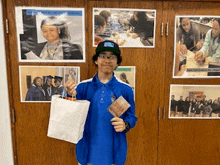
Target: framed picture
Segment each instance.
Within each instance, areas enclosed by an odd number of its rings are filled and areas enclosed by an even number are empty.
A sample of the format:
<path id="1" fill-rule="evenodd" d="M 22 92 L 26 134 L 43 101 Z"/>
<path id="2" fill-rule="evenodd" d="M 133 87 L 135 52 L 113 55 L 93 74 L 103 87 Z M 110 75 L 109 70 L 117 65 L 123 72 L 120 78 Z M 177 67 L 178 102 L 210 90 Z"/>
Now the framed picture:
<path id="1" fill-rule="evenodd" d="M 121 47 L 129 47 L 150 48 L 155 48 L 155 38 L 156 16 L 156 10 L 146 9 L 133 9 L 111 8 L 93 8 L 93 47 L 97 46 L 99 42 L 106 40 L 111 40 L 117 43 Z"/>
<path id="2" fill-rule="evenodd" d="M 15 7 L 16 17 L 17 40 L 18 52 L 18 56 L 19 62 L 85 62 L 85 31 L 84 20 L 84 8 L 67 8 L 27 7 Z"/>
<path id="3" fill-rule="evenodd" d="M 135 83 L 136 71 L 136 67 L 134 66 L 119 66 L 114 72 L 115 76 L 119 79 L 118 80 L 123 82 L 127 84 L 132 87 L 132 88 L 134 91 L 135 94 Z"/>
<path id="4" fill-rule="evenodd" d="M 175 18 L 175 25 L 174 54 L 173 77 L 176 78 L 220 78 L 220 48 L 219 44 L 220 38 L 220 16 L 196 15 L 177 15 Z"/>
<path id="5" fill-rule="evenodd" d="M 169 118 L 174 119 L 220 119 L 220 85 L 191 85 L 171 84 L 170 88 L 169 111 Z"/>
<path id="6" fill-rule="evenodd" d="M 50 102 L 51 100 L 52 95 L 67 95 L 66 90 L 64 87 L 64 85 L 68 79 L 68 78 L 72 78 L 77 84 L 80 82 L 80 67 L 66 66 L 19 66 L 20 82 L 20 92 L 21 102 Z"/>

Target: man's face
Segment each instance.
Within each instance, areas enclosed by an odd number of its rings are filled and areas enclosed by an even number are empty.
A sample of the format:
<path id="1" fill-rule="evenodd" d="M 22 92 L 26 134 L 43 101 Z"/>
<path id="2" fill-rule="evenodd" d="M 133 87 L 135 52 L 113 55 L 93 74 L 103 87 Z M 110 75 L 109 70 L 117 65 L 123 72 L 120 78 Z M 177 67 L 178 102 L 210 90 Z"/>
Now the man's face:
<path id="1" fill-rule="evenodd" d="M 218 36 L 220 32 L 220 29 L 218 21 L 215 20 L 213 23 L 212 32 L 212 37 L 214 37 L 214 38 Z"/>
<path id="2" fill-rule="evenodd" d="M 100 52 L 99 57 L 97 59 L 96 63 L 98 66 L 98 72 L 101 73 L 108 74 L 113 73 L 113 72 L 117 67 L 118 66 L 117 61 L 117 56 L 113 54 L 115 53 L 108 51 L 102 51 L 104 52 Z"/>

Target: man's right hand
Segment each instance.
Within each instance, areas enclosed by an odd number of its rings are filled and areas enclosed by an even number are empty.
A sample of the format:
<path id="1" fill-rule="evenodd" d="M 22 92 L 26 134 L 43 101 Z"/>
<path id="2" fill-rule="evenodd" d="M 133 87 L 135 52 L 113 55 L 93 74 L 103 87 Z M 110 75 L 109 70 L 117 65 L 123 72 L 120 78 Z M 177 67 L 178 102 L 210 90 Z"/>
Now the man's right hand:
<path id="1" fill-rule="evenodd" d="M 75 97 L 77 93 L 75 89 L 75 88 L 77 85 L 72 79 L 68 79 L 68 80 L 65 85 L 64 85 L 67 90 L 69 96 L 70 94 L 70 96 L 75 95 Z"/>

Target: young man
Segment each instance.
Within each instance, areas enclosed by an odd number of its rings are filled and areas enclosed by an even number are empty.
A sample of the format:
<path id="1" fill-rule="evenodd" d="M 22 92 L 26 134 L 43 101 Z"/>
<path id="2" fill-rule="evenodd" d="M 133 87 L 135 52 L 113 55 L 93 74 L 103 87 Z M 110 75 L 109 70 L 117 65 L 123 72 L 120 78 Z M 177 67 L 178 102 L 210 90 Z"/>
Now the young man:
<path id="1" fill-rule="evenodd" d="M 126 135 L 125 133 L 135 126 L 137 119 L 135 115 L 135 109 L 134 96 L 132 88 L 128 85 L 119 80 L 115 77 L 113 72 L 121 62 L 122 60 L 119 47 L 116 43 L 106 40 L 108 41 L 100 42 L 96 50 L 96 54 L 92 57 L 94 62 L 98 67 L 98 71 L 93 78 L 81 82 L 76 88 L 76 84 L 69 79 L 65 85 L 68 91 L 68 94 L 71 95 L 75 93 L 78 100 L 86 100 L 90 101 L 90 106 L 85 126 L 83 138 L 77 143 L 76 148 L 76 153 L 78 162 L 82 165 L 92 164 L 93 165 L 123 165 L 126 160 L 127 148 Z M 106 110 L 119 96 L 123 96 L 131 106 L 124 114 L 119 117 L 114 117 Z"/>

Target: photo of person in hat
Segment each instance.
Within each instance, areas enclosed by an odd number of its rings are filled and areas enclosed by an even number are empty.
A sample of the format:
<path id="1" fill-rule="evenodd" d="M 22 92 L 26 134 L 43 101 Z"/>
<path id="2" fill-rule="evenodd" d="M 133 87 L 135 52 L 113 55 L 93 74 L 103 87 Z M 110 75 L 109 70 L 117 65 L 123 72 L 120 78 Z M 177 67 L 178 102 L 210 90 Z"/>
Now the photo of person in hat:
<path id="1" fill-rule="evenodd" d="M 90 164 L 95 165 L 124 165 L 126 160 L 127 150 L 127 146 L 126 133 L 132 128 L 136 125 L 137 118 L 135 115 L 135 111 L 134 94 L 132 89 L 129 85 L 122 82 L 116 78 L 113 72 L 118 66 L 122 61 L 121 52 L 117 43 L 107 40 L 99 43 L 96 49 L 96 53 L 92 58 L 94 63 L 97 67 L 97 72 L 93 78 L 83 81 L 77 85 L 72 80 L 68 80 L 65 85 L 67 89 L 70 98 L 74 92 L 76 95 L 77 100 L 86 100 L 90 101 L 90 106 L 84 130 L 83 138 L 77 143 L 76 148 L 76 154 L 79 164 L 84 165 Z M 125 100 L 131 105 L 126 112 L 119 117 L 115 117 L 108 112 L 107 108 L 120 96 L 124 97 Z"/>
<path id="2" fill-rule="evenodd" d="M 31 86 L 28 90 L 26 96 L 25 101 L 45 101 L 45 92 L 42 87 L 42 78 L 37 76 L 38 77 L 35 77 Z"/>
<path id="3" fill-rule="evenodd" d="M 63 77 L 57 76 L 55 76 L 54 79 L 55 89 L 54 90 L 54 94 L 61 95 L 62 95 L 64 87 L 61 83 L 62 83 L 62 81 Z"/>
<path id="4" fill-rule="evenodd" d="M 45 82 L 43 86 L 43 90 L 45 91 L 45 101 L 51 101 L 51 98 L 54 93 L 54 86 L 52 84 L 52 80 L 54 77 L 50 75 L 49 75 L 47 76 L 46 77 Z"/>

